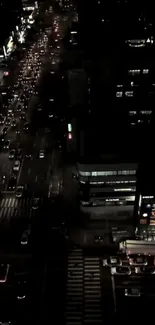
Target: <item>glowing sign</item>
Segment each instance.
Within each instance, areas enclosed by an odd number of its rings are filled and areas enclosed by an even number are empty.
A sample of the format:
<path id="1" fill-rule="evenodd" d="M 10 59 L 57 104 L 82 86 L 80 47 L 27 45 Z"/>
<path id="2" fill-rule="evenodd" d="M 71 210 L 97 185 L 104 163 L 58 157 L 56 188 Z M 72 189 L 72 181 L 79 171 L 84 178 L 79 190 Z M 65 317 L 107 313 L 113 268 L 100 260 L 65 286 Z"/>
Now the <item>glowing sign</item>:
<path id="1" fill-rule="evenodd" d="M 38 3 L 39 2 L 35 1 L 35 8 L 38 9 Z"/>
<path id="2" fill-rule="evenodd" d="M 19 33 L 19 37 L 18 40 L 21 44 L 24 43 L 25 39 L 25 35 L 24 31 L 22 31 Z"/>
<path id="3" fill-rule="evenodd" d="M 12 36 L 10 36 L 9 40 L 6 47 L 6 53 L 7 55 L 11 53 L 13 49 L 14 45 Z"/>
<path id="4" fill-rule="evenodd" d="M 32 9 L 32 11 L 36 8 L 33 6 L 26 6 L 28 7 L 24 7 L 23 10 L 26 11 L 31 11 Z"/>
<path id="5" fill-rule="evenodd" d="M 5 46 L 3 46 L 4 57 L 5 56 L 6 58 L 6 54 L 7 55 Z"/>
<path id="6" fill-rule="evenodd" d="M 70 139 L 72 139 L 72 134 L 70 133 L 68 133 L 68 139 L 72 140 Z"/>
<path id="7" fill-rule="evenodd" d="M 72 132 L 72 126 L 69 122 L 68 127 L 68 132 Z"/>

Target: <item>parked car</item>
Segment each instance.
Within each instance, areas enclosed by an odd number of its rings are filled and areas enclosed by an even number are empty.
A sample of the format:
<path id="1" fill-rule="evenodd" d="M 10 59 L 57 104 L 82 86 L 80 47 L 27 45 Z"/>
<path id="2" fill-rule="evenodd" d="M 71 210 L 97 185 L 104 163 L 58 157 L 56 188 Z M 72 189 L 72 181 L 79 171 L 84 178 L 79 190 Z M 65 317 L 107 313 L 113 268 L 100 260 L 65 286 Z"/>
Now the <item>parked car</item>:
<path id="1" fill-rule="evenodd" d="M 148 264 L 148 261 L 146 256 L 140 255 L 138 256 L 129 256 L 129 264 L 133 266 L 143 266 Z"/>
<path id="2" fill-rule="evenodd" d="M 5 116 L 0 116 L 0 123 L 2 126 L 5 122 L 6 118 Z"/>
<path id="3" fill-rule="evenodd" d="M 4 127 L 2 132 L 4 136 L 5 135 L 6 135 L 8 131 L 8 127 Z"/>
<path id="4" fill-rule="evenodd" d="M 44 158 L 45 154 L 44 150 L 40 150 L 39 154 L 39 158 Z"/>
<path id="5" fill-rule="evenodd" d="M 0 267 L 0 283 L 5 283 L 7 280 L 7 278 L 10 266 L 9 264 L 1 264 Z"/>
<path id="6" fill-rule="evenodd" d="M 118 266 L 122 265 L 122 262 L 119 257 L 115 256 L 111 256 L 111 257 L 107 259 L 103 259 L 102 261 L 102 265 L 105 266 L 110 266 L 108 267 L 114 266 Z"/>
<path id="7" fill-rule="evenodd" d="M 34 198 L 32 204 L 32 209 L 36 210 L 37 208 L 38 210 L 39 204 L 39 198 Z"/>
<path id="8" fill-rule="evenodd" d="M 155 275 L 155 267 L 153 266 L 138 266 L 136 267 L 135 268 L 135 273 L 139 275 L 141 274 L 142 275 Z"/>
<path id="9" fill-rule="evenodd" d="M 13 169 L 15 171 L 19 171 L 20 169 L 20 161 L 18 160 L 16 160 L 14 164 Z"/>
<path id="10" fill-rule="evenodd" d="M 18 198 L 22 197 L 24 188 L 24 186 L 18 186 L 16 192 L 16 197 Z"/>
<path id="11" fill-rule="evenodd" d="M 26 153 L 26 158 L 31 158 L 32 156 L 33 155 L 29 152 Z"/>
<path id="12" fill-rule="evenodd" d="M 26 123 L 24 125 L 23 131 L 26 132 L 29 130 L 29 125 L 30 124 Z"/>
<path id="13" fill-rule="evenodd" d="M 14 159 L 15 157 L 15 149 L 11 149 L 9 155 L 9 159 Z"/>
<path id="14" fill-rule="evenodd" d="M 131 270 L 130 267 L 125 266 L 122 266 L 118 267 L 112 267 L 111 270 L 111 274 L 114 275 L 130 275 L 131 274 Z"/>
<path id="15" fill-rule="evenodd" d="M 18 300 L 22 300 L 26 298 L 27 290 L 28 274 L 25 272 L 21 273 L 19 273 L 15 274 L 16 290 L 16 297 Z"/>
<path id="16" fill-rule="evenodd" d="M 4 148 L 5 149 L 9 149 L 10 144 L 10 140 L 8 140 L 4 141 L 3 149 Z"/>
<path id="17" fill-rule="evenodd" d="M 17 149 L 16 152 L 16 159 L 19 160 L 22 158 L 22 149 Z"/>
<path id="18" fill-rule="evenodd" d="M 7 118 L 5 122 L 6 126 L 10 126 L 11 124 L 11 118 Z"/>
<path id="19" fill-rule="evenodd" d="M 24 230 L 24 231 L 21 238 L 21 245 L 27 245 L 28 243 L 29 237 L 31 233 L 31 226 L 30 224 L 26 230 Z"/>
<path id="20" fill-rule="evenodd" d="M 141 292 L 139 288 L 129 288 L 125 289 L 125 296 L 130 297 L 140 297 L 141 296 Z"/>
<path id="21" fill-rule="evenodd" d="M 8 185 L 8 190 L 13 191 L 14 191 L 16 186 L 17 180 L 15 177 L 12 177 L 9 182 Z"/>

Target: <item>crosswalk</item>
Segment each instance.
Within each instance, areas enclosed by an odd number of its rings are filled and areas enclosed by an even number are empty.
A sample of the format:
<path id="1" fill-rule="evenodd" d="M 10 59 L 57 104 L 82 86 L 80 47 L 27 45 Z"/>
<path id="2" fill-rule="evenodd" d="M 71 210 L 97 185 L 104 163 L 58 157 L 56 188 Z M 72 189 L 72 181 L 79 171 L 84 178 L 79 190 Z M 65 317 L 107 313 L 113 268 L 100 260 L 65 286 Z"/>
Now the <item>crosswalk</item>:
<path id="1" fill-rule="evenodd" d="M 102 323 L 101 302 L 101 294 L 100 273 L 100 267 L 99 258 L 97 257 L 85 257 L 84 260 L 84 324 L 92 324 L 96 325 Z"/>
<path id="2" fill-rule="evenodd" d="M 100 270 L 100 265 L 98 257 L 94 257 L 84 256 L 83 250 L 78 248 L 68 251 L 68 273 L 66 293 L 66 325 L 81 325 L 86 324 L 97 325 L 102 323 L 101 298 Z"/>
<path id="3" fill-rule="evenodd" d="M 10 220 L 11 218 L 22 217 L 26 217 L 30 216 L 33 198 L 22 198 L 20 199 L 12 197 L 10 198 L 2 198 L 0 202 L 0 222 L 5 219 Z M 41 205 L 41 202 L 40 203 Z"/>
<path id="4" fill-rule="evenodd" d="M 83 253 L 82 249 L 75 249 L 74 251 L 70 250 L 68 253 L 68 274 L 67 285 L 66 300 L 67 298 L 66 305 L 66 324 L 69 325 L 82 325 L 83 323 Z"/>

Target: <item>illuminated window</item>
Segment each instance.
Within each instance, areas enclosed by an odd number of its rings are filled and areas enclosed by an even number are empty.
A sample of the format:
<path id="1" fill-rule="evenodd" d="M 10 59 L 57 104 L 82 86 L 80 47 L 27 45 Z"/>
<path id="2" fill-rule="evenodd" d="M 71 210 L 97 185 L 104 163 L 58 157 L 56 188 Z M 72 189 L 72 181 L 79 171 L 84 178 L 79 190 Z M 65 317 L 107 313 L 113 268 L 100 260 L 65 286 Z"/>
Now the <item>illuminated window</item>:
<path id="1" fill-rule="evenodd" d="M 126 175 L 134 175 L 136 174 L 136 170 L 124 170 L 120 171 L 99 171 L 87 172 L 79 171 L 79 175 L 82 176 L 87 176 L 85 177 L 94 176 L 92 177 L 101 176 L 109 176 Z M 122 184 L 125 183 L 130 183 L 130 181 L 125 181 L 127 182 L 121 181 L 110 181 L 112 182 L 108 181 L 110 182 L 105 182 L 105 184 L 114 184 L 119 183 L 117 184 L 122 183 Z M 137 181 L 131 181 L 131 183 L 135 183 Z"/>
<path id="2" fill-rule="evenodd" d="M 132 91 L 126 91 L 125 94 L 126 97 L 133 97 L 133 93 L 135 92 Z"/>
<path id="3" fill-rule="evenodd" d="M 144 39 L 134 39 L 130 40 L 127 40 L 126 43 L 129 43 L 127 44 L 131 47 L 144 47 L 145 45 L 146 40 Z"/>
<path id="4" fill-rule="evenodd" d="M 151 111 L 140 111 L 141 114 L 145 115 L 149 115 L 153 112 Z"/>
<path id="5" fill-rule="evenodd" d="M 126 191 L 127 192 L 131 191 L 135 191 L 135 188 L 115 188 L 114 190 L 115 192 L 119 192 L 120 191 L 121 192 Z"/>
<path id="6" fill-rule="evenodd" d="M 135 175 L 136 174 L 136 170 L 121 170 L 123 171 L 118 171 L 118 175 Z"/>
<path id="7" fill-rule="evenodd" d="M 117 171 L 94 171 L 93 173 L 92 171 L 92 176 L 108 176 L 117 175 Z"/>
<path id="8" fill-rule="evenodd" d="M 68 133 L 68 139 L 72 140 L 70 139 L 72 139 L 72 134 L 70 133 Z"/>
<path id="9" fill-rule="evenodd" d="M 144 74 L 148 74 L 149 73 L 149 69 L 143 69 L 142 73 Z"/>
<path id="10" fill-rule="evenodd" d="M 68 132 L 72 132 L 72 126 L 69 122 L 68 127 Z"/>
<path id="11" fill-rule="evenodd" d="M 79 175 L 81 176 L 85 176 L 89 177 L 91 174 L 92 173 L 88 172 L 79 171 Z"/>
<path id="12" fill-rule="evenodd" d="M 117 86 L 116 84 L 116 87 L 121 88 L 124 86 L 122 84 L 118 84 Z"/>
<path id="13" fill-rule="evenodd" d="M 132 116 L 137 114 L 137 111 L 129 111 L 129 115 Z"/>
<path id="14" fill-rule="evenodd" d="M 122 91 L 120 92 L 116 92 L 116 97 L 120 98 L 121 97 L 123 96 L 123 92 Z"/>
<path id="15" fill-rule="evenodd" d="M 140 69 L 130 69 L 132 70 L 128 70 L 128 74 L 133 75 L 139 75 L 141 71 Z"/>

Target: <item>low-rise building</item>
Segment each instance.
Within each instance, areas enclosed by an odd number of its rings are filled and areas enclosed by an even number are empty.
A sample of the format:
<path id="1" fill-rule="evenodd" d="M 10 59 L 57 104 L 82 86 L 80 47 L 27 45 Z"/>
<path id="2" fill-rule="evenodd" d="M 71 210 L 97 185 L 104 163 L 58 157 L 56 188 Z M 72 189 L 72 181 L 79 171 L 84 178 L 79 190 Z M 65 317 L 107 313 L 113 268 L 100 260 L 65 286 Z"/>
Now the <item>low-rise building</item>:
<path id="1" fill-rule="evenodd" d="M 92 164 L 85 164 L 77 163 L 77 175 L 79 180 L 80 192 L 80 203 L 81 211 L 90 214 L 92 218 L 98 218 L 102 217 L 109 218 L 128 218 L 133 216 L 135 200 L 136 186 L 136 175 L 138 167 L 138 163 L 114 163 Z"/>

